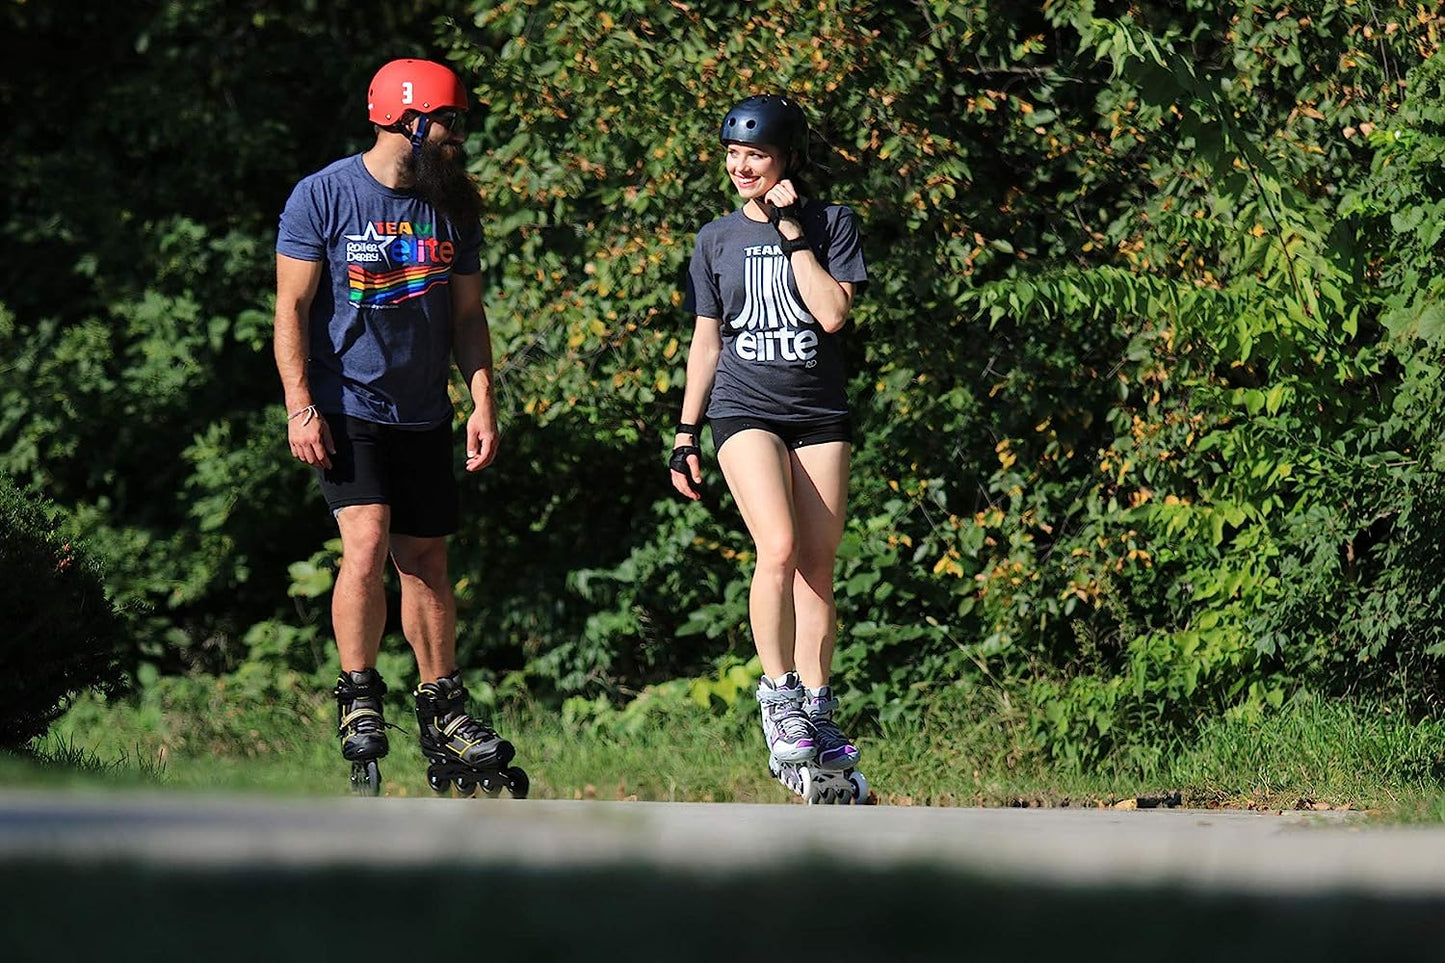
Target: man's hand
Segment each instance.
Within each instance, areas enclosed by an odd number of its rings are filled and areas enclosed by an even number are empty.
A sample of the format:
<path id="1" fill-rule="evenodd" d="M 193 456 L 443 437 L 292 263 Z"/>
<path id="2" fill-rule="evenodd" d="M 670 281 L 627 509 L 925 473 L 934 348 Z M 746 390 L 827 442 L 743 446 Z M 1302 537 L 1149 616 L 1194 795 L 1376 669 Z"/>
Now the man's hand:
<path id="1" fill-rule="evenodd" d="M 307 465 L 327 469 L 331 468 L 330 456 L 336 449 L 327 421 L 313 406 L 309 406 L 291 418 L 288 427 L 288 442 L 293 456 Z"/>
<path id="2" fill-rule="evenodd" d="M 466 431 L 466 456 L 465 469 L 469 472 L 478 471 L 488 466 L 495 457 L 499 442 L 499 433 L 494 416 L 490 412 L 478 409 L 474 411 L 468 419 Z"/>

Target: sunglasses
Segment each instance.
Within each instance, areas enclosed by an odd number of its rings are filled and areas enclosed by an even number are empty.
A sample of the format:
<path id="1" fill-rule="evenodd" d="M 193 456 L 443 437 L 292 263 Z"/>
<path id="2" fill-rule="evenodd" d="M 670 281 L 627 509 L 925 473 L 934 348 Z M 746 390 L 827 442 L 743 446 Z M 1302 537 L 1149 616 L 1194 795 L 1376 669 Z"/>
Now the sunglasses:
<path id="1" fill-rule="evenodd" d="M 467 114 L 456 109 L 449 108 L 432 112 L 427 115 L 431 123 L 443 126 L 453 133 L 459 134 L 463 132 Z"/>

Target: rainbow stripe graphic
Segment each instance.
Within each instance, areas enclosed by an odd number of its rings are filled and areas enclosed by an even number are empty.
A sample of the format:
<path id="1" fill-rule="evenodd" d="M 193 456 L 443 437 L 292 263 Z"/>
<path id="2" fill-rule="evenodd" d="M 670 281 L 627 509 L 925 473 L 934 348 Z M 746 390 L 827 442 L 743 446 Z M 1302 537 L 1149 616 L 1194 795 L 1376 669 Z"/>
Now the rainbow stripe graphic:
<path id="1" fill-rule="evenodd" d="M 352 263 L 348 268 L 350 302 L 356 307 L 370 307 L 400 303 L 424 295 L 434 287 L 449 281 L 450 265 L 444 264 L 413 265 L 386 272 L 372 272 Z"/>

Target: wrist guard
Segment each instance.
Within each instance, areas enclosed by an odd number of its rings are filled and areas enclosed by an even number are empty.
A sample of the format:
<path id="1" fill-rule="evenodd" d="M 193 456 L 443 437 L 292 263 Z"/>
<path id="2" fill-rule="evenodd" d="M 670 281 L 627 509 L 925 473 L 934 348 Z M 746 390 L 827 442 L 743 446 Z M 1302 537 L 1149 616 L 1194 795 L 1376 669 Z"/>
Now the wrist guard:
<path id="1" fill-rule="evenodd" d="M 691 482 L 691 471 L 686 459 L 691 456 L 701 457 L 701 450 L 696 444 L 678 446 L 672 450 L 668 463 L 670 470 L 680 473 Z"/>
<path id="2" fill-rule="evenodd" d="M 780 208 L 769 204 L 765 205 L 770 222 L 778 233 L 780 241 L 780 248 L 784 255 L 789 257 L 797 251 L 811 249 L 805 235 L 801 234 L 797 239 L 790 239 L 783 235 L 780 228 L 781 221 L 785 219 L 792 220 L 802 229 L 801 213 L 802 207 L 800 202 L 796 201 L 792 204 Z"/>

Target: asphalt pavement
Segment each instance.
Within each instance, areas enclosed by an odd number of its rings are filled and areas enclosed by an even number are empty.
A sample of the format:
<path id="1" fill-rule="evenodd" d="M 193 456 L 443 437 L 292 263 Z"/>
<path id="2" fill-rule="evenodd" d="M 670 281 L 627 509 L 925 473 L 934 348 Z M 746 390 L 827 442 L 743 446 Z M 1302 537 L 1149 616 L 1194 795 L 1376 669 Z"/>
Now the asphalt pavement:
<path id="1" fill-rule="evenodd" d="M 1343 892 L 1445 896 L 1445 827 L 1390 827 L 1340 813 L 1269 813 L 1187 810 L 989 809 L 532 800 L 358 798 L 306 799 L 168 794 L 78 794 L 0 791 L 0 860 L 57 860 L 73 864 L 119 861 L 179 867 L 419 866 L 449 864 L 563 869 L 642 865 L 694 871 L 747 871 L 776 859 L 797 857 L 860 867 L 930 866 L 980 877 L 1058 884 L 1176 885 L 1189 888 L 1288 893 Z"/>

